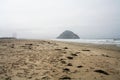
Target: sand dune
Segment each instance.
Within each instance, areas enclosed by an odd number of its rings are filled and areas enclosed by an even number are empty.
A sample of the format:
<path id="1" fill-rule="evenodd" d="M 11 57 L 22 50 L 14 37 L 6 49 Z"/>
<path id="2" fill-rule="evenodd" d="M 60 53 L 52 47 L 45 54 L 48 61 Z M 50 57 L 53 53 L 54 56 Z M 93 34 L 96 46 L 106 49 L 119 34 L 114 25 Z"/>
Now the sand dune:
<path id="1" fill-rule="evenodd" d="M 8 40 L 1 39 L 0 42 L 0 80 L 120 80 L 120 48 L 116 47 L 117 46 L 101 45 L 86 44 L 62 42 L 57 41 L 33 40 L 12 40 L 6 39 Z"/>

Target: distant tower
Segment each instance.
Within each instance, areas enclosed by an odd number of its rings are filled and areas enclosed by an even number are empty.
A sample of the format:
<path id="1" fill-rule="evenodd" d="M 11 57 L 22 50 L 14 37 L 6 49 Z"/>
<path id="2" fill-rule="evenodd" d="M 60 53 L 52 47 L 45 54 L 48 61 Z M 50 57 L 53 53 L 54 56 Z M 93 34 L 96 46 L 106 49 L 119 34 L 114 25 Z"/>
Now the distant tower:
<path id="1" fill-rule="evenodd" d="M 17 33 L 16 32 L 12 34 L 13 39 L 14 38 L 17 38 Z"/>

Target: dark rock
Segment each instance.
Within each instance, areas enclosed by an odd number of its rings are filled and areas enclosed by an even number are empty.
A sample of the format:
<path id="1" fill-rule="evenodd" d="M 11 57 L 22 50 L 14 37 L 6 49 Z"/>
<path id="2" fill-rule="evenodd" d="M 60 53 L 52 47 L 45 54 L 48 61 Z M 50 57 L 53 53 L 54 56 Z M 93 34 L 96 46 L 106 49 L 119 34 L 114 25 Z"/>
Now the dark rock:
<path id="1" fill-rule="evenodd" d="M 84 66 L 77 66 L 77 68 L 82 68 Z"/>
<path id="2" fill-rule="evenodd" d="M 66 57 L 69 59 L 73 59 L 74 58 L 70 56 Z"/>
<path id="3" fill-rule="evenodd" d="M 71 31 L 67 30 L 65 31 L 56 38 L 58 39 L 80 39 L 80 37 Z"/>
<path id="4" fill-rule="evenodd" d="M 85 49 L 81 50 L 84 51 L 89 51 L 91 50 Z"/>
<path id="5" fill-rule="evenodd" d="M 80 52 L 79 51 L 74 54 L 79 54 Z"/>
<path id="6" fill-rule="evenodd" d="M 68 47 L 64 47 L 64 49 L 68 49 Z"/>
<path id="7" fill-rule="evenodd" d="M 7 78 L 4 79 L 6 80 L 12 80 L 11 77 L 7 77 Z"/>
<path id="8" fill-rule="evenodd" d="M 0 66 L 0 74 L 2 74 L 6 73 L 6 71 L 3 66 Z"/>
<path id="9" fill-rule="evenodd" d="M 11 48 L 14 48 L 16 46 L 13 44 L 12 43 Z"/>
<path id="10" fill-rule="evenodd" d="M 63 77 L 58 79 L 60 80 L 71 80 L 71 78 L 67 76 L 61 76 Z"/>
<path id="11" fill-rule="evenodd" d="M 31 79 L 32 77 L 33 76 L 29 76 L 28 79 Z"/>
<path id="12" fill-rule="evenodd" d="M 110 57 L 110 56 L 103 54 L 101 55 L 105 57 Z"/>
<path id="13" fill-rule="evenodd" d="M 53 44 L 50 42 L 48 42 L 48 44 Z"/>
<path id="14" fill-rule="evenodd" d="M 24 45 L 29 45 L 30 46 L 34 44 L 26 44 Z"/>
<path id="15" fill-rule="evenodd" d="M 67 66 L 73 66 L 72 63 L 68 63 Z"/>
<path id="16" fill-rule="evenodd" d="M 30 47 L 29 45 L 28 49 L 32 49 L 31 45 Z"/>
<path id="17" fill-rule="evenodd" d="M 62 64 L 66 64 L 66 61 L 61 61 Z"/>
<path id="18" fill-rule="evenodd" d="M 45 76 L 40 79 L 42 80 L 50 80 L 50 77 L 49 76 Z"/>
<path id="19" fill-rule="evenodd" d="M 41 80 L 37 78 L 36 78 L 35 80 Z"/>
<path id="20" fill-rule="evenodd" d="M 70 55 L 75 56 L 79 56 L 77 54 L 73 53 Z"/>
<path id="21" fill-rule="evenodd" d="M 65 68 L 64 67 L 63 72 L 70 72 L 70 69 L 69 68 Z"/>
<path id="22" fill-rule="evenodd" d="M 63 50 L 61 49 L 57 49 L 59 48 L 55 49 L 56 50 Z"/>
<path id="23" fill-rule="evenodd" d="M 16 76 L 19 77 L 25 77 L 27 76 L 23 74 L 25 73 L 17 73 Z"/>
<path id="24" fill-rule="evenodd" d="M 102 70 L 96 70 L 93 72 L 101 73 L 105 75 L 110 75 L 108 73 Z"/>

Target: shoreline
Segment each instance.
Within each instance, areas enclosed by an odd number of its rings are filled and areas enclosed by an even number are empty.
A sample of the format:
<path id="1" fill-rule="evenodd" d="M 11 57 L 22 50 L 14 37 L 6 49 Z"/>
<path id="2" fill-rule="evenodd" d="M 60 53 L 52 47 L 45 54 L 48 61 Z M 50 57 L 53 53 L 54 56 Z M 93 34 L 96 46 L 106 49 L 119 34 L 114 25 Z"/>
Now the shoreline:
<path id="1" fill-rule="evenodd" d="M 97 44 L 104 45 L 102 44 L 107 45 L 115 45 L 119 47 L 120 47 L 120 40 L 108 39 L 54 39 L 52 40 L 59 41 L 72 42 L 82 43 L 93 44 Z"/>
<path id="2" fill-rule="evenodd" d="M 71 45 L 76 45 L 76 46 L 87 46 L 87 47 L 91 47 L 91 46 L 95 48 L 109 49 L 109 50 L 112 49 L 112 50 L 117 50 L 117 51 L 120 51 L 120 47 L 114 44 L 99 44 L 99 43 L 97 44 L 97 43 L 68 42 L 68 41 L 56 41 L 56 40 L 50 40 L 50 41 L 55 41 L 55 42 L 63 42 L 63 43 L 71 44 Z M 49 41 L 49 40 L 48 40 Z"/>

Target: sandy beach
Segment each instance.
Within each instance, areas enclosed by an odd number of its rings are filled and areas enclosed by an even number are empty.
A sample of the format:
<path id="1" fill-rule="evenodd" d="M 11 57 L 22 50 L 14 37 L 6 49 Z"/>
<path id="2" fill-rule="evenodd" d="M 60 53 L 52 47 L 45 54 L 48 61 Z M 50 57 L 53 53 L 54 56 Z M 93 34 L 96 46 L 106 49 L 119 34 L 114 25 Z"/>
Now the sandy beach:
<path id="1" fill-rule="evenodd" d="M 120 80 L 120 47 L 119 47 L 112 45 L 98 45 L 94 44 L 76 43 L 64 42 L 48 40 L 26 40 L 8 39 L 0 39 L 0 80 Z"/>

